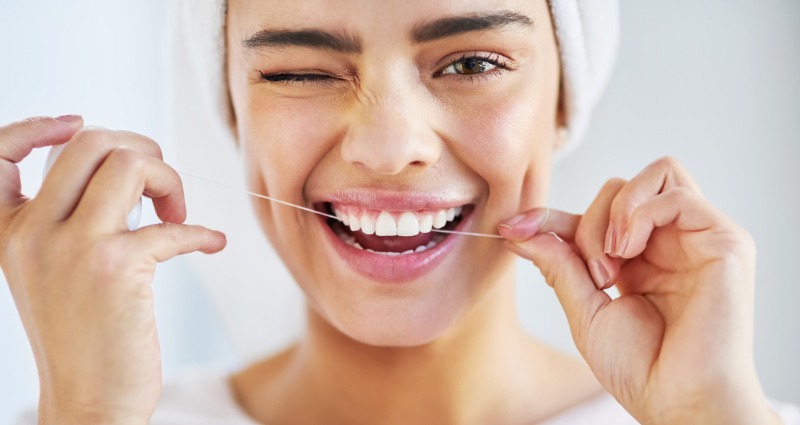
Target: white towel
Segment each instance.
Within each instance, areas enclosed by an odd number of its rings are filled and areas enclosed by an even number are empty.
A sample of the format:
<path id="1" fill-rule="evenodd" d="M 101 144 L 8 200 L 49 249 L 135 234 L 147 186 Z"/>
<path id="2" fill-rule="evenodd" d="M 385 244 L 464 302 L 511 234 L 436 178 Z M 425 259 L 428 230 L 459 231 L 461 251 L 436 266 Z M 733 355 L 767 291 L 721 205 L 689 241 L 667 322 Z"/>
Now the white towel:
<path id="1" fill-rule="evenodd" d="M 563 85 L 569 135 L 563 151 L 568 151 L 574 148 L 583 137 L 593 108 L 599 99 L 610 75 L 616 54 L 619 35 L 618 0 L 549 0 L 561 57 Z M 176 80 L 185 78 L 187 72 L 193 72 L 198 85 L 173 92 L 173 99 L 178 99 L 182 102 L 195 102 L 199 95 L 205 105 L 205 116 L 192 118 L 188 123 L 175 122 L 175 136 L 179 136 L 186 125 L 198 125 L 198 121 L 213 122 L 231 138 L 232 119 L 224 70 L 224 51 L 223 30 L 226 0 L 174 0 L 169 28 L 172 38 L 172 52 L 168 56 L 172 61 L 171 73 L 179 73 L 173 76 Z M 176 88 L 168 86 L 168 90 Z"/>
<path id="2" fill-rule="evenodd" d="M 250 201 L 245 195 L 226 193 L 210 185 L 184 178 L 190 221 L 218 228 L 227 233 L 229 244 L 224 252 L 213 256 L 191 256 L 202 282 L 210 293 L 237 354 L 245 361 L 253 360 L 284 345 L 303 329 L 303 299 L 282 264 L 259 232 L 253 232 L 259 226 L 251 214 Z M 177 169 L 230 185 L 245 188 L 232 128 L 232 121 L 225 75 L 223 30 L 225 0 L 174 0 L 171 4 L 165 48 L 167 69 L 165 82 L 166 106 L 165 135 L 173 143 Z M 618 37 L 618 0 L 550 0 L 561 57 L 565 106 L 567 111 L 568 137 L 558 156 L 562 156 L 576 146 L 585 132 L 591 111 L 598 99 L 609 76 L 613 64 Z M 265 332 L 263 324 L 282 324 Z"/>

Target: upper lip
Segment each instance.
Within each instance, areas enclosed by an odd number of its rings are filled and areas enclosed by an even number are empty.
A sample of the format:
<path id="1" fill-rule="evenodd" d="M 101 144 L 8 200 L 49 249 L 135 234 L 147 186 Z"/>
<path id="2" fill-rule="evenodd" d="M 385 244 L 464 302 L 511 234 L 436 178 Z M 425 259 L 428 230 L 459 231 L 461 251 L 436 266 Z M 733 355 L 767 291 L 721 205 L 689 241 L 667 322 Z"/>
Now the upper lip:
<path id="1" fill-rule="evenodd" d="M 366 209 L 382 211 L 405 211 L 438 210 L 457 207 L 473 203 L 475 199 L 454 193 L 424 193 L 400 191 L 365 189 L 350 189 L 345 191 L 314 197 L 313 202 L 315 204 L 324 202 L 336 204 L 342 204 L 357 205 Z"/>

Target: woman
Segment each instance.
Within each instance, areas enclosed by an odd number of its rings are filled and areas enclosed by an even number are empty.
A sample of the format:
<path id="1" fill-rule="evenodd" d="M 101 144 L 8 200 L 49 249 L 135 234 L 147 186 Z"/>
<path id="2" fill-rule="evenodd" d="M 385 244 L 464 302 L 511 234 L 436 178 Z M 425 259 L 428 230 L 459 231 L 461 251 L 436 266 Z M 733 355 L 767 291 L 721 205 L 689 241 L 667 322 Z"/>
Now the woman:
<path id="1" fill-rule="evenodd" d="M 611 180 L 581 217 L 540 207 L 545 205 L 552 157 L 572 137 L 579 137 L 581 109 L 566 102 L 580 95 L 560 90 L 561 77 L 573 71 L 560 65 L 558 46 L 548 2 L 417 2 L 303 3 L 231 0 L 225 16 L 226 64 L 231 120 L 252 190 L 346 218 L 347 225 L 265 202 L 254 205 L 263 228 L 307 297 L 309 323 L 306 338 L 282 353 L 235 374 L 226 385 L 172 388 L 154 418 L 174 424 L 176 411 L 185 423 L 490 423 L 577 423 L 586 412 L 595 420 L 653 423 L 782 423 L 766 402 L 753 367 L 751 348 L 754 247 L 746 233 L 708 204 L 682 167 L 670 158 L 655 162 L 630 181 Z M 162 161 L 155 143 L 135 134 L 83 128 L 79 116 L 14 123 L 0 130 L 0 155 L 9 184 L 2 193 L 2 264 L 33 346 L 42 384 L 40 419 L 43 423 L 149 423 L 161 391 L 159 356 L 149 283 L 156 263 L 187 251 L 217 252 L 226 244 L 222 233 L 180 224 L 185 216 L 179 175 Z M 534 261 L 561 300 L 585 364 L 556 352 L 522 332 L 514 314 L 512 252 Z M 70 142 L 36 198 L 26 202 L 14 182 L 15 166 L 32 148 Z M 151 197 L 164 224 L 128 233 L 124 216 L 142 192 Z M 505 241 L 425 232 L 434 228 L 500 234 Z M 623 296 L 612 301 L 600 290 L 616 284 Z M 631 416 L 625 416 L 603 392 L 608 392 Z"/>

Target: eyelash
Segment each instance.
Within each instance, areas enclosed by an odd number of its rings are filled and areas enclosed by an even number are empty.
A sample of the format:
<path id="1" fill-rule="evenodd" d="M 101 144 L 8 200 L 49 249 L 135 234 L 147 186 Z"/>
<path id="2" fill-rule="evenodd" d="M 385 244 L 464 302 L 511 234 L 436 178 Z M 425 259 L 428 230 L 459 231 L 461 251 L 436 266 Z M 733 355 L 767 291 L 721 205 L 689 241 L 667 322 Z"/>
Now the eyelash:
<path id="1" fill-rule="evenodd" d="M 462 79 L 472 80 L 476 78 L 487 78 L 501 72 L 511 69 L 507 62 L 503 60 L 501 56 L 495 53 L 487 54 L 466 54 L 450 61 L 442 68 L 433 75 L 437 77 L 450 74 L 444 74 L 444 71 L 451 67 L 454 67 L 456 64 L 463 63 L 469 60 L 480 60 L 495 67 L 491 70 L 472 75 L 466 74 L 452 74 Z"/>
<path id="2" fill-rule="evenodd" d="M 262 80 L 271 83 L 278 83 L 286 85 L 293 84 L 304 84 L 308 83 L 317 84 L 332 84 L 334 81 L 339 79 L 332 76 L 321 74 L 307 74 L 285 73 L 266 74 L 260 71 L 259 72 Z"/>
<path id="3" fill-rule="evenodd" d="M 490 54 L 479 54 L 465 54 L 458 58 L 449 61 L 447 64 L 434 74 L 434 77 L 440 77 L 451 73 L 444 74 L 445 70 L 458 64 L 472 59 L 476 59 L 492 65 L 494 68 L 488 71 L 470 75 L 453 73 L 453 75 L 461 80 L 474 81 L 479 78 L 486 79 L 500 73 L 511 69 L 507 62 L 502 59 L 500 55 L 494 53 Z M 329 85 L 335 83 L 339 78 L 329 75 L 320 74 L 284 73 L 280 73 L 266 74 L 261 71 L 259 71 L 262 80 L 269 83 L 278 83 L 286 85 L 293 84 L 314 84 Z"/>

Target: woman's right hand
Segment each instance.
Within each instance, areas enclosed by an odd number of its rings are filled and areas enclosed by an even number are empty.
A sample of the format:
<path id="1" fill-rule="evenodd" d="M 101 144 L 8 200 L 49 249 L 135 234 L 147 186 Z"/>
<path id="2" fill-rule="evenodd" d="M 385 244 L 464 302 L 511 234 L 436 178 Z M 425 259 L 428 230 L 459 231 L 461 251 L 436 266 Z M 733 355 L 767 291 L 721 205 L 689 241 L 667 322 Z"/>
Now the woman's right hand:
<path id="1" fill-rule="evenodd" d="M 226 244 L 224 234 L 201 227 L 182 224 L 186 214 L 180 175 L 163 162 L 158 144 L 138 134 L 83 127 L 82 118 L 73 115 L 58 118 L 34 118 L 0 127 L 0 262 L 33 350 L 40 379 L 39 423 L 148 423 L 160 395 L 161 381 L 160 349 L 157 336 L 151 285 L 156 265 L 177 255 L 197 251 L 212 253 L 220 251 Z M 17 165 L 35 148 L 60 144 L 70 141 L 45 180 L 37 197 L 28 200 L 22 193 Z M 151 199 L 162 223 L 129 232 L 126 222 L 127 213 L 143 193 Z"/>

